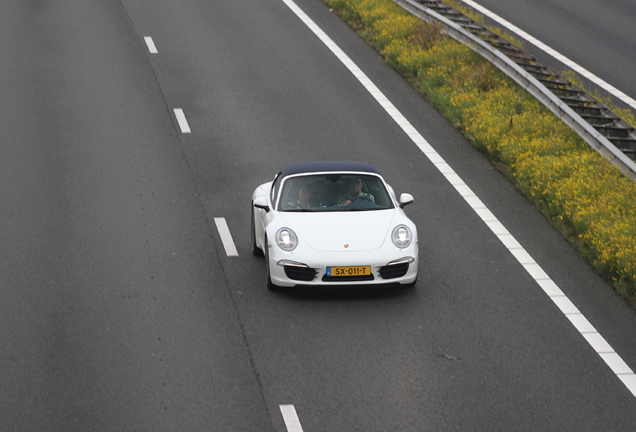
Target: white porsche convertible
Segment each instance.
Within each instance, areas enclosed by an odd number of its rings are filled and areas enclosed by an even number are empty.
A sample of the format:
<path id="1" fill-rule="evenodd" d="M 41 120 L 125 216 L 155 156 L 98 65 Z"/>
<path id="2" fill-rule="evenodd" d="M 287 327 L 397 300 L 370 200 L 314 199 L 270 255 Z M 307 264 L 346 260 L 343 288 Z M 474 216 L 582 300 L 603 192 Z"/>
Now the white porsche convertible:
<path id="1" fill-rule="evenodd" d="M 251 238 L 253 255 L 265 256 L 268 288 L 303 286 L 335 286 L 378 285 L 413 286 L 418 275 L 418 237 L 415 225 L 404 213 L 403 208 L 413 202 L 413 196 L 403 193 L 397 201 L 393 188 L 387 185 L 377 170 L 366 162 L 317 162 L 292 164 L 283 168 L 272 181 L 258 186 L 252 196 Z"/>

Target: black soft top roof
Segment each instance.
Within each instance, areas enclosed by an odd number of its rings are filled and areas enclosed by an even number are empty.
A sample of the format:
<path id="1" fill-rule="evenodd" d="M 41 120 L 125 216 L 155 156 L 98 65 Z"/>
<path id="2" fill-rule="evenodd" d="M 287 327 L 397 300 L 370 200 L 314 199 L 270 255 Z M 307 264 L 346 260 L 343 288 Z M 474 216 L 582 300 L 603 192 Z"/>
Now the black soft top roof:
<path id="1" fill-rule="evenodd" d="M 327 161 L 323 162 L 310 162 L 296 163 L 285 166 L 281 171 L 281 176 L 283 177 L 295 174 L 318 172 L 355 172 L 380 174 L 378 170 L 368 163 L 352 161 Z"/>

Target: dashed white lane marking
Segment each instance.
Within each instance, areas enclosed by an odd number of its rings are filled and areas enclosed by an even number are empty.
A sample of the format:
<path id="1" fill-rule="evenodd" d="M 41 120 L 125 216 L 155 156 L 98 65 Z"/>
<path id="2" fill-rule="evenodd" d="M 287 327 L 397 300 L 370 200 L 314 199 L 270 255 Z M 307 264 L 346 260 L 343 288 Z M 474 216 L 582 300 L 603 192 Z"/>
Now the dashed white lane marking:
<path id="1" fill-rule="evenodd" d="M 179 108 L 175 108 L 177 109 L 174 109 L 175 116 L 181 129 L 182 133 L 191 133 L 191 131 L 183 110 Z"/>
<path id="2" fill-rule="evenodd" d="M 636 397 L 636 376 L 630 368 L 571 302 L 560 289 L 482 202 L 445 161 L 346 54 L 291 0 L 282 0 L 316 35 L 343 63 L 420 149 L 455 188 L 477 214 L 499 239 L 551 299 L 596 352 L 631 392 Z"/>
<path id="3" fill-rule="evenodd" d="M 157 54 L 158 52 L 153 40 L 152 37 L 148 36 L 147 35 L 144 39 L 147 45 L 148 49 L 151 54 Z"/>
<path id="4" fill-rule="evenodd" d="M 216 217 L 218 218 L 214 218 L 215 223 L 220 236 L 227 256 L 238 256 L 238 252 L 235 245 L 225 218 L 221 217 Z"/>
<path id="5" fill-rule="evenodd" d="M 471 0 L 461 0 L 466 4 L 472 7 L 518 35 L 563 63 L 605 90 L 632 107 L 636 109 L 636 100 L 626 94 L 576 63 L 548 46 L 534 37 L 519 28 L 488 9 Z"/>
<path id="6" fill-rule="evenodd" d="M 280 410 L 287 428 L 287 432 L 303 432 L 303 430 L 298 417 L 295 409 L 293 405 L 280 405 Z"/>

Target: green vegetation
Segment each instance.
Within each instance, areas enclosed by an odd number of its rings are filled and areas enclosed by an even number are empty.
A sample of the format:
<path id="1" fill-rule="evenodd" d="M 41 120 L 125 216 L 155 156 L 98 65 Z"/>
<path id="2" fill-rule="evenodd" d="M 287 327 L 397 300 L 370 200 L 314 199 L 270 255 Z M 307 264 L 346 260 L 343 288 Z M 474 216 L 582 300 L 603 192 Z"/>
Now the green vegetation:
<path id="1" fill-rule="evenodd" d="M 518 187 L 620 293 L 636 304 L 636 184 L 624 175 L 613 165 L 593 150 L 546 108 L 497 69 L 468 48 L 446 36 L 439 25 L 424 22 L 405 11 L 390 0 L 323 0 L 385 57 L 386 61 L 400 72 L 423 95 L 433 104 Z"/>

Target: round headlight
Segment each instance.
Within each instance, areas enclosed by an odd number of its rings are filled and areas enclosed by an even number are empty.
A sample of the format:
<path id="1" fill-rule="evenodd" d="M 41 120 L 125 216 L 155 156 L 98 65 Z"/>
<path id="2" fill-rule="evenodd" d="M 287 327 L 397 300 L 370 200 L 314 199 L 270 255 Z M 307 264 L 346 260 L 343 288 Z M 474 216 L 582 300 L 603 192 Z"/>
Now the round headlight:
<path id="1" fill-rule="evenodd" d="M 281 228 L 276 232 L 275 239 L 277 244 L 282 250 L 287 251 L 291 251 L 295 249 L 298 243 L 297 237 L 295 233 L 291 229 L 287 228 Z"/>
<path id="2" fill-rule="evenodd" d="M 392 234 L 392 241 L 398 248 L 403 249 L 407 247 L 411 244 L 412 238 L 412 232 L 407 226 L 403 225 L 399 225 L 393 229 Z"/>

